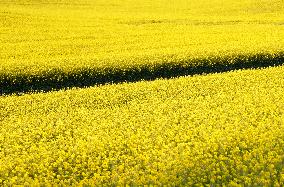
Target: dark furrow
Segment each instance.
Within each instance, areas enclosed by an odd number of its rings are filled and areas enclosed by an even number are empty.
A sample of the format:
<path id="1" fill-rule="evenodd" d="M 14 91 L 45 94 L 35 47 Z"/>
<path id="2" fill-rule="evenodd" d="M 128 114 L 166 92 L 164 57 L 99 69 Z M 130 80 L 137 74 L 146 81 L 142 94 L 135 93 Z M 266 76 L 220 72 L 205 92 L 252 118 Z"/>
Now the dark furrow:
<path id="1" fill-rule="evenodd" d="M 250 55 L 240 55 L 220 57 L 213 57 L 198 59 L 192 59 L 187 61 L 177 62 L 168 62 L 157 64 L 153 67 L 146 65 L 135 66 L 128 69 L 121 69 L 118 67 L 108 67 L 103 69 L 91 68 L 84 68 L 75 70 L 71 72 L 65 72 L 59 69 L 50 70 L 39 75 L 24 75 L 0 74 L 0 95 L 21 94 L 27 92 L 35 92 L 44 91 L 44 92 L 75 87 L 79 87 L 79 88 L 103 84 L 127 82 L 134 82 L 144 80 L 153 80 L 159 78 L 171 78 L 181 76 L 224 72 L 242 69 L 248 69 L 263 68 L 273 66 L 279 66 L 284 64 L 284 52 L 279 52 L 275 54 L 268 54 L 262 53 Z"/>

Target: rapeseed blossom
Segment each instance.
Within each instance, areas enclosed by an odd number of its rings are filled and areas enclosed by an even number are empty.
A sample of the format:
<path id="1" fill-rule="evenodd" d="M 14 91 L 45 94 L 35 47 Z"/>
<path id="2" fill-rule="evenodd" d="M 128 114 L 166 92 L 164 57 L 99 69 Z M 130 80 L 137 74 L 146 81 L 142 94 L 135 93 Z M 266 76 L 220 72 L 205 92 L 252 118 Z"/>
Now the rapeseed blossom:
<path id="1" fill-rule="evenodd" d="M 12 0 L 0 2 L 0 118 L 0 186 L 22 185 L 27 186 L 112 186 L 140 186 L 144 185 L 155 186 L 284 186 L 284 98 L 284 66 L 263 69 L 245 70 L 216 74 L 212 72 L 250 67 L 275 66 L 284 63 L 284 31 L 283 26 L 284 10 L 283 1 L 277 0 L 264 1 L 250 0 L 233 1 L 205 0 L 157 0 L 153 1 L 143 0 L 48 0 L 43 1 Z M 205 75 L 198 75 L 167 80 L 144 81 L 96 86 L 87 88 L 66 89 L 75 85 L 82 87 L 94 82 L 99 84 L 130 80 L 134 81 L 162 77 L 171 77 L 181 74 L 213 73 Z M 28 90 L 51 90 L 63 87 L 67 90 L 44 93 L 26 93 L 21 96 L 5 94 Z"/>
<path id="2" fill-rule="evenodd" d="M 14 89 L 23 90 L 28 87 L 42 89 L 62 85 L 69 88 L 77 79 L 77 84 L 86 84 L 95 80 L 99 82 L 105 80 L 111 82 L 124 76 L 128 79 L 135 80 L 138 75 L 143 78 L 155 74 L 168 74 L 169 78 L 173 73 L 173 69 L 189 69 L 201 66 L 209 68 L 215 64 L 223 64 L 227 65 L 239 62 L 248 63 L 258 54 L 267 54 L 272 61 L 269 65 L 273 66 L 275 58 L 283 59 L 284 37 L 283 21 L 284 15 L 283 2 L 278 0 L 265 1 L 265 3 L 260 3 L 256 0 L 244 0 L 238 1 L 228 0 L 220 2 L 219 0 L 179 0 L 174 2 L 165 0 L 150 1 L 146 0 L 127 1 L 119 0 L 67 0 L 47 0 L 43 3 L 35 1 L 20 0 L 1 3 L 0 10 L 0 30 L 1 36 L 0 43 L 1 47 L 0 70 L 0 92 L 8 92 Z M 262 56 L 257 63 L 266 59 Z M 147 75 L 142 74 L 146 71 Z"/>
<path id="3" fill-rule="evenodd" d="M 265 186 L 282 186 L 284 182 L 283 168 L 284 124 L 283 118 L 284 110 L 283 100 L 284 84 L 283 66 L 265 69 L 253 70 L 243 70 L 226 73 L 184 77 L 168 80 L 144 81 L 137 83 L 127 83 L 46 93 L 28 94 L 21 96 L 10 96 L 0 97 L 0 146 L 0 184 L 6 186 L 19 184 L 34 185 L 147 185 L 219 185 L 232 186 L 246 185 Z"/>

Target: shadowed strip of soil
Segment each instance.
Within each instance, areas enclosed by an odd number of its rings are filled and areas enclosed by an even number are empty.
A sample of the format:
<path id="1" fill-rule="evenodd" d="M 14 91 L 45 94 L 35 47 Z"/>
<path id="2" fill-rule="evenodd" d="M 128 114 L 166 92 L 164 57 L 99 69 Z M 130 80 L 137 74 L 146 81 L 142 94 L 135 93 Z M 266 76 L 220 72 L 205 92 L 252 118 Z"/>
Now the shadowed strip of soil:
<path id="1" fill-rule="evenodd" d="M 241 55 L 221 57 L 213 57 L 198 59 L 193 59 L 186 61 L 176 63 L 174 62 L 167 62 L 158 64 L 153 67 L 150 67 L 146 65 L 135 66 L 128 69 L 121 69 L 118 67 L 114 67 L 104 68 L 103 70 L 96 68 L 84 68 L 75 70 L 71 72 L 64 72 L 63 70 L 57 69 L 50 70 L 39 75 L 18 75 L 0 74 L 0 95 L 21 94 L 27 92 L 37 92 L 44 91 L 44 92 L 75 87 L 81 88 L 90 86 L 126 82 L 134 82 L 144 80 L 153 80 L 159 78 L 171 78 L 180 76 L 191 75 L 226 72 L 234 70 L 245 69 L 265 68 L 266 67 L 284 65 L 284 52 L 280 52 L 276 54 L 265 54 L 261 53 L 248 56 L 246 55 Z"/>

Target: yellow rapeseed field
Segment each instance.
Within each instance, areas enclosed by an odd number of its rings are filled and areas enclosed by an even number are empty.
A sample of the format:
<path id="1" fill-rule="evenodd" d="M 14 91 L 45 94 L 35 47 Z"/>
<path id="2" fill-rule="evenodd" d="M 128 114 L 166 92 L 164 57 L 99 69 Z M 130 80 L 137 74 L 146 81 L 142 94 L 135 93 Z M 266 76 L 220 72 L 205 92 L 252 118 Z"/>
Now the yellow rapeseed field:
<path id="1" fill-rule="evenodd" d="M 91 0 L 0 0 L 0 186 L 127 186 L 270 186 L 284 186 L 284 0 Z M 179 75 L 193 75 L 167 79 Z M 260 68 L 246 70 L 241 68 Z M 70 88 L 75 86 L 88 88 Z"/>
<path id="2" fill-rule="evenodd" d="M 190 77 L 185 77 L 169 80 L 158 80 L 150 82 L 127 83 L 89 88 L 46 93 L 28 94 L 21 96 L 14 96 L 0 97 L 0 173 L 1 185 L 25 184 L 30 185 L 119 185 L 169 185 L 248 186 L 283 186 L 284 178 L 284 67 L 277 67 L 260 70 L 245 70 L 219 74 L 202 75 Z"/>
<path id="3" fill-rule="evenodd" d="M 283 0 L 183 0 L 78 0 L 0 0 L 0 87 L 5 87 L 9 90 L 18 87 L 41 85 L 43 87 L 57 84 L 72 85 L 72 83 L 66 83 L 75 80 L 86 81 L 84 76 L 92 76 L 97 79 L 111 81 L 114 73 L 120 75 L 133 70 L 132 78 L 137 73 L 143 74 L 142 69 L 146 69 L 150 72 L 160 68 L 161 64 L 169 67 L 177 65 L 183 68 L 201 65 L 206 66 L 219 63 L 222 58 L 230 55 L 230 60 L 221 63 L 234 63 L 233 57 L 241 55 L 252 55 L 261 53 L 274 55 L 280 53 L 283 60 L 284 36 L 284 5 Z M 203 60 L 212 57 L 218 58 L 207 61 Z M 38 82 L 46 82 L 46 85 Z"/>

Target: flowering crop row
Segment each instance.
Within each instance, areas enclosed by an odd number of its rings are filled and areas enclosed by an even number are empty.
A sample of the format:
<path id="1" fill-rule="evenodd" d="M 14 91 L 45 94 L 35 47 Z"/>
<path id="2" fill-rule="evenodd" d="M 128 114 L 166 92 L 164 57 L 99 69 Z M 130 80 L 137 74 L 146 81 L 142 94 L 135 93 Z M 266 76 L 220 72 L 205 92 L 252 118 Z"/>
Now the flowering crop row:
<path id="1" fill-rule="evenodd" d="M 28 94 L 21 96 L 0 96 L 0 185 L 13 185 L 17 184 L 34 185 L 126 185 L 169 185 L 248 186 L 284 186 L 284 67 L 272 67 L 267 69 L 251 70 L 243 70 L 225 73 L 193 76 L 167 80 L 158 80 L 150 82 L 127 83 L 46 93 Z"/>

